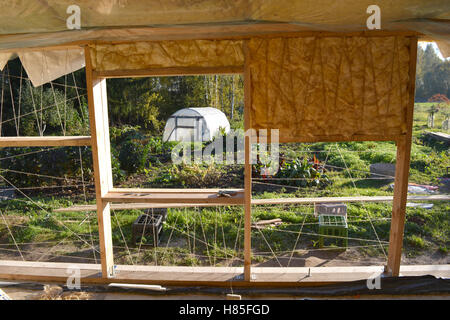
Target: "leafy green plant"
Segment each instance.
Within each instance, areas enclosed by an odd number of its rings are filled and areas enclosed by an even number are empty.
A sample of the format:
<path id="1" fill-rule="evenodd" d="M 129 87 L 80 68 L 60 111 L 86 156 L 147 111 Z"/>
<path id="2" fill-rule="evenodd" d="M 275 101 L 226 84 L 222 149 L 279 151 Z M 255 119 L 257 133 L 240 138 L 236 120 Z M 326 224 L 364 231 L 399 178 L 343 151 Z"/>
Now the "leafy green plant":
<path id="1" fill-rule="evenodd" d="M 407 237 L 406 236 L 406 241 L 411 245 L 414 247 L 422 249 L 426 247 L 427 246 L 426 241 L 422 238 L 416 235 L 411 235 Z"/>
<path id="2" fill-rule="evenodd" d="M 177 167 L 175 174 L 178 178 L 179 182 L 184 186 L 191 187 L 198 187 L 217 186 L 222 178 L 223 172 L 213 165 L 202 165 L 195 164 L 191 165 L 184 165 Z"/>
<path id="3" fill-rule="evenodd" d="M 428 112 L 429 113 L 428 120 L 428 125 L 430 128 L 434 128 L 435 116 L 435 114 L 439 112 L 441 109 L 446 107 L 450 105 L 450 100 L 444 95 L 440 94 L 436 94 L 431 97 L 428 101 L 433 103 L 429 109 Z"/>
<path id="4" fill-rule="evenodd" d="M 135 173 L 143 169 L 146 164 L 150 147 L 149 145 L 143 144 L 141 140 L 135 139 L 124 141 L 124 143 L 121 146 L 119 153 L 119 159 L 121 168 L 129 173 Z"/>
<path id="5" fill-rule="evenodd" d="M 159 184 L 170 185 L 175 184 L 179 182 L 179 178 L 177 174 L 178 172 L 177 167 L 174 165 L 163 168 L 160 172 L 159 172 L 157 177 L 152 181 L 152 184 Z M 147 175 L 149 175 L 151 171 L 147 170 Z"/>
<path id="6" fill-rule="evenodd" d="M 448 247 L 444 246 L 440 246 L 438 249 L 440 253 L 441 252 L 443 254 L 447 254 L 448 252 Z"/>
<path id="7" fill-rule="evenodd" d="M 118 160 L 119 155 L 118 151 L 113 147 L 115 146 L 111 146 L 111 160 L 112 170 L 113 180 L 116 184 L 124 180 L 126 176 L 124 170 L 121 169 L 119 159 Z"/>
<path id="8" fill-rule="evenodd" d="M 110 127 L 109 134 L 110 132 L 110 138 L 111 144 L 118 146 L 124 142 L 128 140 L 135 139 L 143 139 L 144 135 L 140 132 L 140 126 L 136 126 L 125 125 L 118 127 Z"/>
<path id="9" fill-rule="evenodd" d="M 319 168 L 317 164 L 310 163 L 306 157 L 301 160 L 300 159 L 296 159 L 289 161 L 285 161 L 281 166 L 275 177 L 280 178 L 287 178 L 287 180 L 280 180 L 280 183 L 297 186 L 304 187 L 316 186 L 317 187 L 323 187 L 331 183 L 326 174 L 324 173 L 323 168 Z"/>

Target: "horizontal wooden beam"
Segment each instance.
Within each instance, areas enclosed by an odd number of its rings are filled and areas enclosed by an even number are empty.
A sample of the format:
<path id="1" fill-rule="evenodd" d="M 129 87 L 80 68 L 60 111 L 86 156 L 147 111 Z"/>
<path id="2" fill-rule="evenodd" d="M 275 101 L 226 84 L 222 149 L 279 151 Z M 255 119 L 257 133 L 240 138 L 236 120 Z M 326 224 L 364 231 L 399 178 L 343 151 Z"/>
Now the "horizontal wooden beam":
<path id="1" fill-rule="evenodd" d="M 223 190 L 225 193 L 220 194 L 219 189 L 208 190 L 210 189 L 198 189 L 193 191 L 188 189 L 182 189 L 165 191 L 161 189 L 151 190 L 153 189 L 128 189 L 122 190 L 118 189 L 114 189 L 101 197 L 103 201 L 113 202 L 132 203 L 190 203 L 201 204 L 205 203 L 216 204 L 243 204 L 243 190 L 233 190 L 229 191 Z"/>
<path id="2" fill-rule="evenodd" d="M 0 137 L 0 147 L 37 147 L 60 146 L 91 146 L 91 137 L 89 136 L 30 136 L 24 137 Z"/>
<path id="3" fill-rule="evenodd" d="M 393 196 L 372 196 L 370 197 L 339 197 L 317 198 L 291 198 L 269 199 L 252 199 L 252 205 L 269 205 L 292 204 L 304 204 L 325 203 L 348 202 L 386 202 L 393 201 Z M 222 205 L 231 205 L 224 203 L 220 204 L 214 203 L 129 203 L 121 204 L 115 203 L 111 205 L 111 210 L 147 209 L 164 208 L 176 208 L 199 207 L 210 207 Z M 421 195 L 417 196 L 409 196 L 407 200 L 414 201 L 450 201 L 450 195 Z M 71 207 L 54 209 L 55 212 L 71 212 L 96 211 L 96 205 L 76 205 Z"/>
<path id="4" fill-rule="evenodd" d="M 99 78 L 124 78 L 141 77 L 164 76 L 184 76 L 191 75 L 214 74 L 238 74 L 243 72 L 243 66 L 220 66 L 218 67 L 176 67 L 160 68 L 138 69 L 135 70 L 131 69 L 121 70 L 99 71 L 94 71 L 93 73 L 94 77 Z"/>
<path id="5" fill-rule="evenodd" d="M 178 208 L 201 207 L 205 207 L 224 206 L 228 204 L 220 204 L 204 203 L 200 204 L 190 203 L 112 203 L 110 206 L 110 210 L 129 210 L 133 209 L 142 210 L 150 209 L 167 208 Z M 69 207 L 63 208 L 59 208 L 52 210 L 55 212 L 75 212 L 96 211 L 96 204 L 93 205 L 76 205 Z"/>
<path id="6" fill-rule="evenodd" d="M 224 189 L 216 188 L 202 188 L 204 189 L 198 188 L 113 188 L 108 191 L 110 192 L 121 193 L 125 192 L 130 193 L 137 193 L 141 192 L 152 193 L 173 193 L 178 194 L 182 193 L 186 194 L 197 193 L 206 193 L 204 194 L 218 193 L 219 191 L 232 192 L 241 192 L 245 191 L 241 188 L 228 188 Z"/>
<path id="7" fill-rule="evenodd" d="M 287 198 L 265 199 L 252 199 L 252 205 L 261 205 L 302 204 L 326 203 L 349 202 L 388 202 L 393 201 L 393 196 L 358 196 L 354 197 L 327 197 L 305 198 Z M 412 201 L 450 201 L 450 195 L 409 195 L 407 200 Z"/>
<path id="8" fill-rule="evenodd" d="M 260 287 L 313 286 L 362 280 L 366 280 L 377 273 L 383 273 L 383 266 L 304 267 L 279 268 L 275 267 L 252 267 L 252 281 L 243 281 L 242 275 L 243 267 L 194 267 L 172 266 L 141 266 L 117 265 L 115 278 L 101 278 L 101 266 L 97 264 L 82 264 L 47 262 L 15 261 L 0 261 L 0 280 L 12 280 L 67 283 L 67 270 L 76 266 L 80 268 L 81 284 L 94 284 L 124 283 L 137 284 L 152 284 L 182 286 L 219 286 L 229 287 L 231 282 L 236 287 Z M 450 265 L 406 265 L 401 267 L 401 273 L 405 276 L 411 276 L 432 275 L 438 277 L 447 277 L 450 273 Z"/>
<path id="9" fill-rule="evenodd" d="M 0 53 L 22 53 L 31 52 L 52 51 L 57 51 L 78 50 L 83 49 L 83 45 L 81 45 L 81 42 L 74 42 L 72 43 L 68 43 L 56 45 L 46 46 L 21 47 L 15 48 L 2 49 L 1 48 Z M 1 40 L 2 36 L 0 36 Z"/>

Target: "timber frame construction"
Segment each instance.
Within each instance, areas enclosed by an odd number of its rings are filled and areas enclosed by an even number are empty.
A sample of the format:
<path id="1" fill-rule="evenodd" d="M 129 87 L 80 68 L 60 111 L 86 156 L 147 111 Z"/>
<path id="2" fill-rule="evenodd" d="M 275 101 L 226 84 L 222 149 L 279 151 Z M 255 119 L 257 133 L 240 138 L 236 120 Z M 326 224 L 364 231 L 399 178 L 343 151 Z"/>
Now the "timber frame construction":
<path id="1" fill-rule="evenodd" d="M 399 277 L 404 228 L 411 146 L 417 41 L 419 34 L 410 32 L 377 32 L 337 33 L 287 30 L 277 25 L 267 25 L 245 27 L 239 30 L 235 25 L 229 33 L 218 32 L 182 33 L 179 29 L 171 36 L 153 29 L 154 39 L 149 38 L 145 45 L 157 45 L 165 41 L 185 41 L 181 43 L 163 43 L 164 48 L 174 48 L 174 54 L 190 41 L 196 41 L 200 51 L 206 40 L 212 42 L 217 56 L 206 50 L 207 59 L 184 61 L 169 58 L 153 64 L 153 57 L 142 57 L 143 65 L 119 67 L 99 67 L 99 46 L 114 50 L 115 45 L 135 44 L 131 41 L 87 42 L 70 44 L 71 47 L 84 47 L 91 137 L 0 138 L 0 147 L 11 146 L 71 146 L 88 145 L 92 147 L 101 265 L 90 265 L 80 264 L 82 283 L 110 283 L 114 282 L 151 283 L 174 285 L 210 285 L 229 286 L 232 280 L 233 285 L 246 286 L 312 285 L 366 279 L 376 272 Z M 390 70 L 398 70 L 398 75 L 387 74 L 387 78 L 395 78 L 398 83 L 377 93 L 387 97 L 374 97 L 360 88 L 362 99 L 372 100 L 372 105 L 379 107 L 379 101 L 397 97 L 400 105 L 393 115 L 402 121 L 384 129 L 387 134 L 370 134 L 370 128 L 362 130 L 355 119 L 355 130 L 349 133 L 321 132 L 315 136 L 305 136 L 303 130 L 295 136 L 281 136 L 281 142 L 358 141 L 366 140 L 395 141 L 397 148 L 396 172 L 387 266 L 322 268 L 256 268 L 251 265 L 251 205 L 270 204 L 270 201 L 252 200 L 250 152 L 253 137 L 245 136 L 245 179 L 244 189 L 232 189 L 236 193 L 231 197 L 219 197 L 217 189 L 124 189 L 114 188 L 112 178 L 106 85 L 106 78 L 155 76 L 242 73 L 244 78 L 244 126 L 246 131 L 256 125 L 262 128 L 267 121 L 272 122 L 265 127 L 270 130 L 277 121 L 272 121 L 270 109 L 262 116 L 260 104 L 268 101 L 260 101 L 262 96 L 271 94 L 270 83 L 266 82 L 272 75 L 259 73 L 257 54 L 264 54 L 254 49 L 266 40 L 266 50 L 281 43 L 286 50 L 307 50 L 309 44 L 318 39 L 331 40 L 323 45 L 350 46 L 371 38 L 378 38 L 373 44 L 381 43 L 386 46 L 402 49 L 400 58 L 393 54 Z M 134 203 L 139 202 L 156 206 L 239 205 L 244 206 L 244 268 L 114 266 L 111 224 L 111 214 L 112 204 Z M 53 263 L 0 261 L 0 278 L 6 279 L 44 281 L 66 281 L 65 270 L 69 264 Z M 348 73 L 355 72 L 346 79 L 351 82 L 355 73 L 367 74 L 371 74 L 374 88 L 377 70 L 374 65 L 366 69 L 367 57 L 374 58 L 368 51 L 359 57 L 338 56 L 338 67 Z M 447 266 L 421 267 L 403 266 L 402 274 L 449 273 Z M 322 81 L 320 90 L 324 91 L 323 104 L 329 106 L 329 95 L 334 96 L 334 106 L 339 105 L 339 88 L 328 89 Z M 317 57 L 333 56 L 336 51 L 323 52 L 313 51 L 305 53 L 305 61 L 311 65 Z M 295 82 L 290 75 L 305 68 L 299 60 L 294 68 L 280 66 L 287 74 L 289 83 Z M 308 73 L 311 83 L 319 83 L 313 65 Z M 306 104 L 315 93 L 311 87 L 308 93 L 303 93 Z M 306 105 L 299 102 L 287 103 L 288 107 L 299 108 Z M 279 108 L 285 106 L 276 101 L 268 107 Z M 266 86 L 266 92 L 258 91 L 257 85 Z M 354 108 L 365 107 L 358 102 L 355 97 Z M 300 124 L 293 121 L 287 129 L 292 129 Z M 351 64 L 358 59 L 363 59 L 360 65 Z M 334 80 L 338 87 L 341 73 Z M 227 41 L 221 50 L 219 41 Z M 224 63 L 216 63 L 215 59 L 225 59 Z M 299 203 L 303 199 L 293 199 L 291 203 Z M 389 118 L 391 110 L 383 113 Z M 107 63 L 114 64 L 114 57 Z M 62 46 L 51 49 L 66 49 Z M 399 90 L 400 94 L 394 93 L 394 89 Z M 290 203 L 286 198 L 282 203 Z M 377 199 L 384 202 L 390 199 Z M 301 88 L 289 88 L 294 91 Z"/>

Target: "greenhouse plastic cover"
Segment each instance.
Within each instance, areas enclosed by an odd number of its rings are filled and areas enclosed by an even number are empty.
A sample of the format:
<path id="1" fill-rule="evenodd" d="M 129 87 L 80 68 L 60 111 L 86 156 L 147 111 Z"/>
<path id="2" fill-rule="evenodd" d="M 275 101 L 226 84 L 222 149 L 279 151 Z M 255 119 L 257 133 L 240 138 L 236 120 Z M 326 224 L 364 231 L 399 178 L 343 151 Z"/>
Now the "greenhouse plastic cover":
<path id="1" fill-rule="evenodd" d="M 222 128 L 227 134 L 230 130 L 230 125 L 224 113 L 218 109 L 210 107 L 204 107 L 202 108 L 187 108 L 179 110 L 170 117 L 166 123 L 163 136 L 163 141 L 191 141 L 191 136 L 194 134 L 201 133 L 201 141 L 209 141 L 220 132 Z M 194 141 L 198 141 L 200 140 L 198 136 L 194 136 Z M 175 118 L 177 118 L 177 125 L 183 128 L 176 128 Z M 193 130 L 185 127 L 193 127 L 194 131 Z M 199 121 L 197 121 L 195 117 L 199 117 Z"/>
<path id="2" fill-rule="evenodd" d="M 342 32 L 367 31 L 366 21 L 370 15 L 366 10 L 370 5 L 377 4 L 381 9 L 381 31 L 416 31 L 424 35 L 426 39 L 436 41 L 444 57 L 450 56 L 450 0 L 359 0 L 297 0 L 164 0 L 84 0 L 76 2 L 80 9 L 80 29 L 69 30 L 67 22 L 73 13 L 67 8 L 75 3 L 71 0 L 0 0 L 0 69 L 23 48 L 51 46 L 97 40 L 102 41 L 147 40 L 154 39 L 153 28 L 176 30 L 171 32 L 183 34 L 183 27 L 192 26 L 203 27 L 207 35 L 207 26 L 218 26 L 224 29 L 231 25 L 280 24 L 287 24 L 301 30 Z M 81 67 L 79 55 L 76 50 L 70 53 L 74 61 L 69 67 L 55 63 L 65 58 L 65 53 L 51 53 L 55 68 L 44 78 L 41 70 L 33 70 L 28 66 L 34 86 L 65 72 L 71 72 Z M 42 58 L 42 54 L 36 54 L 36 63 Z M 159 38 L 165 38 L 163 32 Z"/>

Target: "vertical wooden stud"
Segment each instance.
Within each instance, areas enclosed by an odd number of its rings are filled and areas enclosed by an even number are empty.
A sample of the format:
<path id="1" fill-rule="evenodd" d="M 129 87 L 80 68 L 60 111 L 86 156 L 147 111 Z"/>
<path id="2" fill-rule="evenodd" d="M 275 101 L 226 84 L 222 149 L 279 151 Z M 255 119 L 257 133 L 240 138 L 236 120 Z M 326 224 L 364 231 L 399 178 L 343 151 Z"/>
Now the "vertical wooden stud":
<path id="1" fill-rule="evenodd" d="M 102 276 L 105 278 L 113 276 L 114 272 L 113 249 L 110 210 L 110 204 L 102 200 L 102 196 L 106 194 L 113 186 L 110 150 L 109 130 L 108 121 L 108 111 L 106 87 L 106 79 L 100 79 L 94 78 L 91 62 L 89 47 L 85 47 L 86 71 L 86 77 L 91 137 L 96 198 L 99 235 L 99 240 L 102 270 Z"/>
<path id="2" fill-rule="evenodd" d="M 412 137 L 412 128 L 414 107 L 415 85 L 415 80 L 417 53 L 417 37 L 412 37 L 410 47 L 410 66 L 409 74 L 410 78 L 408 92 L 409 99 L 408 104 L 408 108 L 406 114 L 406 135 L 397 140 L 397 152 L 393 204 L 391 224 L 387 270 L 392 276 L 399 276 L 401 259 L 402 247 L 406 214 L 406 207 L 410 161 Z"/>
<path id="3" fill-rule="evenodd" d="M 251 281 L 251 196 L 252 185 L 251 178 L 252 173 L 250 160 L 251 144 L 251 138 L 247 133 L 245 136 L 245 150 L 244 185 L 244 260 L 244 281 Z M 247 45 L 247 42 L 244 42 L 244 54 L 245 58 L 244 63 L 244 129 L 248 134 L 250 127 L 251 90 L 251 83 L 249 53 Z"/>

